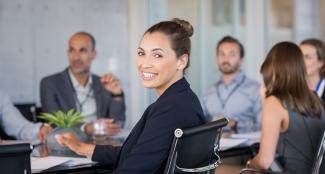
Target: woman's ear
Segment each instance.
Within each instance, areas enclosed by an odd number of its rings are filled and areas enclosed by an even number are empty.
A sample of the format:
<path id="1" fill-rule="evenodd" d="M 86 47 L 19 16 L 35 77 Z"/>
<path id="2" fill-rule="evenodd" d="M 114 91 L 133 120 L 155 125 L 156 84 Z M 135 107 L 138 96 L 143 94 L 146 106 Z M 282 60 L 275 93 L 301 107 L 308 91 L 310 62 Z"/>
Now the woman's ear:
<path id="1" fill-rule="evenodd" d="M 177 65 L 177 70 L 182 70 L 183 71 L 187 65 L 188 63 L 188 58 L 189 60 L 188 54 L 184 54 L 178 58 Z"/>

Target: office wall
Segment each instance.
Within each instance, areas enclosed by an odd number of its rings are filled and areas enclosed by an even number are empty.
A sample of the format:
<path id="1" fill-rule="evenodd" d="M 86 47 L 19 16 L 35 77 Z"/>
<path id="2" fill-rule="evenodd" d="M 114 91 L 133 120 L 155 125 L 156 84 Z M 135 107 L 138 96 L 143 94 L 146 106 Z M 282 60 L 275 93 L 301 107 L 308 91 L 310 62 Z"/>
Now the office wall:
<path id="1" fill-rule="evenodd" d="M 198 0 L 149 0 L 149 20 L 152 24 L 162 20 L 167 20 L 176 17 L 188 20 L 194 26 L 194 34 L 191 38 L 192 43 L 191 58 L 191 64 L 187 72 L 187 78 L 190 82 L 193 90 L 197 95 L 201 95 L 203 91 L 217 79 L 220 74 L 217 66 L 216 57 L 216 45 L 218 41 L 226 35 L 230 35 L 239 39 L 244 45 L 247 53 L 242 67 L 246 73 L 251 78 L 258 79 L 259 76 L 258 69 L 264 57 L 265 50 L 261 42 L 264 42 L 264 26 L 262 22 L 264 20 L 263 9 L 264 1 L 260 2 L 259 0 L 244 1 L 228 0 L 206 0 L 202 1 Z M 153 96 L 151 100 L 155 99 Z"/>
<path id="2" fill-rule="evenodd" d="M 300 17 L 299 25 L 293 23 L 293 27 L 277 29 L 272 22 L 274 18 L 272 4 L 282 2 L 281 0 L 262 1 L 258 0 L 243 1 L 203 0 L 93 0 L 0 0 L 0 36 L 1 40 L 0 55 L 0 89 L 10 94 L 14 102 L 39 102 L 39 82 L 42 77 L 63 70 L 68 64 L 66 53 L 68 39 L 74 33 L 81 30 L 90 31 L 96 38 L 98 55 L 92 66 L 92 71 L 100 75 L 108 71 L 117 74 L 122 81 L 126 96 L 128 122 L 133 126 L 144 110 L 156 97 L 156 93 L 143 88 L 140 82 L 136 68 L 136 51 L 142 35 L 148 26 L 159 21 L 176 17 L 184 18 L 192 22 L 195 28 L 195 35 L 191 38 L 193 43 L 191 66 L 187 74 L 193 89 L 199 96 L 217 76 L 218 71 L 215 61 L 215 44 L 222 37 L 229 34 L 239 38 L 245 46 L 247 52 L 243 68 L 249 77 L 259 79 L 259 68 L 264 59 L 265 54 L 274 43 L 283 39 L 295 41 L 300 40 L 295 36 L 303 29 L 304 20 L 310 20 L 310 18 L 323 19 L 315 13 L 306 18 L 305 16 Z M 305 0 L 290 0 L 291 6 L 300 2 L 299 6 L 293 6 L 293 13 L 304 9 Z M 226 2 L 231 4 L 232 8 L 226 15 L 220 2 Z M 308 7 L 315 7 L 316 2 L 321 2 L 321 10 L 325 6 L 323 0 L 312 0 Z M 303 33 L 312 36 L 319 32 L 308 27 L 308 31 Z M 313 12 L 312 8 L 308 8 L 309 12 Z M 325 27 L 321 21 L 323 32 Z M 300 15 L 293 14 L 296 18 Z"/>
<path id="3" fill-rule="evenodd" d="M 35 64 L 35 57 L 32 30 L 33 26 L 31 18 L 31 5 L 25 1 L 20 1 L 16 0 L 10 1 L 0 0 L 0 39 L 1 37 L 0 58 L 0 89 L 10 94 L 14 101 L 18 101 L 22 102 L 33 101 L 35 92 L 34 88 L 35 78 L 35 72 L 34 68 Z"/>
<path id="4" fill-rule="evenodd" d="M 92 71 L 100 75 L 108 72 L 113 72 L 122 80 L 122 84 L 125 89 L 126 96 L 129 96 L 130 67 L 129 62 L 130 57 L 129 52 L 129 31 L 128 0 L 68 0 L 34 0 L 30 1 L 22 0 L 0 0 L 0 36 L 1 40 L 0 55 L 0 89 L 8 93 L 14 102 L 37 102 L 39 105 L 39 82 L 45 76 L 64 70 L 68 64 L 67 56 L 68 40 L 73 33 L 83 30 L 92 33 L 96 39 L 97 43 L 97 59 L 93 62 Z M 130 105 L 129 98 L 127 98 L 127 105 Z"/>
<path id="5" fill-rule="evenodd" d="M 325 9 L 325 1 L 323 0 L 321 0 L 320 3 L 319 9 L 320 13 L 320 17 L 319 21 L 320 20 L 321 29 L 320 33 L 321 31 L 321 37 L 324 41 L 325 39 L 325 19 L 324 21 L 325 17 L 325 10 L 321 10 L 324 9 Z"/>

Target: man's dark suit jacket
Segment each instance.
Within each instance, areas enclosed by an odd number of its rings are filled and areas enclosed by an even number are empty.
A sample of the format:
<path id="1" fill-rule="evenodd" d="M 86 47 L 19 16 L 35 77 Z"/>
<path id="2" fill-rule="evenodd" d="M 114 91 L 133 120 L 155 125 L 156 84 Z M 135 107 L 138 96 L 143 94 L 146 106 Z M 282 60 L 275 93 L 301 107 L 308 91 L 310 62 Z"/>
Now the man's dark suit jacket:
<path id="1" fill-rule="evenodd" d="M 73 108 L 76 110 L 76 103 L 74 95 L 74 90 L 69 76 L 68 68 L 62 72 L 46 77 L 41 80 L 40 91 L 42 110 L 44 112 L 48 112 L 52 113 L 61 110 L 65 112 Z M 108 117 L 124 121 L 125 119 L 125 105 L 124 100 L 117 101 L 112 98 L 111 93 L 108 92 L 100 82 L 100 78 L 96 75 L 92 75 L 93 85 L 92 83 L 93 93 L 95 98 L 97 110 L 97 118 L 108 118 Z"/>
<path id="2" fill-rule="evenodd" d="M 97 161 L 106 164 L 114 164 L 114 173 L 123 174 L 132 174 L 136 173 L 143 174 L 153 173 L 158 174 L 163 173 L 172 143 L 174 130 L 177 128 L 187 128 L 200 125 L 205 123 L 203 112 L 197 96 L 191 90 L 187 81 L 183 78 L 175 83 L 170 87 L 158 98 L 156 102 L 152 104 L 148 107 L 139 121 L 133 129 L 122 147 L 116 147 L 101 145 L 96 145 L 92 158 L 93 161 Z"/>

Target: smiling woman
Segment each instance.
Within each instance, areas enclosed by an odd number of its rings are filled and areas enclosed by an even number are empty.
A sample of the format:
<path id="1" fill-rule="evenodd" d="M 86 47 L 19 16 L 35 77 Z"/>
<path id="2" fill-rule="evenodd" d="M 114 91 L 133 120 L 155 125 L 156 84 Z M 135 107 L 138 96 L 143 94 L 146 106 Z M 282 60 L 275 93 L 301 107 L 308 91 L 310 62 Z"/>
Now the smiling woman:
<path id="1" fill-rule="evenodd" d="M 172 145 L 173 133 L 176 128 L 187 128 L 199 125 L 205 122 L 202 109 L 198 99 L 191 89 L 188 83 L 184 77 L 184 73 L 189 64 L 189 59 L 191 43 L 189 38 L 193 33 L 193 27 L 186 21 L 178 19 L 174 19 L 171 21 L 164 21 L 157 24 L 148 29 L 144 34 L 138 49 L 138 56 L 137 67 L 140 74 L 143 85 L 147 88 L 154 88 L 158 95 L 157 101 L 150 105 L 146 110 L 139 121 L 133 129 L 122 147 L 116 147 L 104 145 L 94 145 L 84 143 L 77 139 L 71 134 L 64 134 L 57 137 L 58 142 L 63 146 L 67 146 L 77 153 L 83 155 L 90 156 L 95 161 L 106 164 L 114 164 L 114 173 L 163 173 L 167 160 L 168 154 Z"/>
<path id="2" fill-rule="evenodd" d="M 139 54 L 138 63 L 138 69 L 141 74 L 142 81 L 144 86 L 148 88 L 156 88 L 159 95 L 160 95 L 170 86 L 177 81 L 183 77 L 183 70 L 188 63 L 188 55 L 182 55 L 181 57 L 177 58 L 175 53 L 172 49 L 169 43 L 168 38 L 165 34 L 158 32 L 154 33 L 149 33 L 145 34 L 139 48 L 138 56 Z"/>
<path id="3" fill-rule="evenodd" d="M 321 99 L 325 102 L 325 92 L 324 94 L 325 86 L 325 46 L 324 42 L 318 39 L 311 38 L 305 40 L 300 43 L 300 48 L 304 56 L 304 60 L 306 68 L 307 74 L 308 85 L 310 89 L 316 92 Z"/>

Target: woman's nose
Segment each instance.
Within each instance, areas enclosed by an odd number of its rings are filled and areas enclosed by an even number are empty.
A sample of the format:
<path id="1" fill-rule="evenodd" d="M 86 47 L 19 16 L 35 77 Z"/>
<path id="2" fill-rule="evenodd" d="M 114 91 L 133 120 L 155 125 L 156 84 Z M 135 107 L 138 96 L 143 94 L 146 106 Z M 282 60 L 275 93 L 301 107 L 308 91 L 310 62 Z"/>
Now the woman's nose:
<path id="1" fill-rule="evenodd" d="M 150 57 L 143 57 L 139 59 L 139 65 L 143 68 L 153 67 L 152 66 L 152 59 L 151 61 Z"/>

